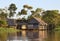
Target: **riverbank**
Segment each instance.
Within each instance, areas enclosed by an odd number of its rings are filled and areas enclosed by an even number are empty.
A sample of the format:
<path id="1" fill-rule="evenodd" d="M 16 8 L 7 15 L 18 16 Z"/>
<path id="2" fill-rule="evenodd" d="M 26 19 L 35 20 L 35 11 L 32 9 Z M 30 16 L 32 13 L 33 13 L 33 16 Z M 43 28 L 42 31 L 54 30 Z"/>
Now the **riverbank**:
<path id="1" fill-rule="evenodd" d="M 19 31 L 19 30 L 12 28 L 6 28 L 0 27 L 0 32 L 4 32 L 11 33 Z"/>
<path id="2" fill-rule="evenodd" d="M 56 28 L 55 27 L 55 31 L 60 31 L 60 27 Z"/>

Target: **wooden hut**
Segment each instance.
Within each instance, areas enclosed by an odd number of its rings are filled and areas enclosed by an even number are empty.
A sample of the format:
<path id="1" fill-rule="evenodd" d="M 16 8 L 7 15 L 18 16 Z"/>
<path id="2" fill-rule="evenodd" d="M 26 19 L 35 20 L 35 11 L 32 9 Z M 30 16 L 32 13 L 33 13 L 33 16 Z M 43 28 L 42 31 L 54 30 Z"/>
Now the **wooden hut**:
<path id="1" fill-rule="evenodd" d="M 8 27 L 12 27 L 16 28 L 16 22 L 15 21 L 17 20 L 13 19 L 7 19 Z"/>
<path id="2" fill-rule="evenodd" d="M 27 23 L 27 20 L 16 20 L 17 28 L 18 29 L 26 29 L 27 27 L 26 28 Z"/>
<path id="3" fill-rule="evenodd" d="M 18 29 L 46 29 L 46 25 L 47 25 L 44 21 L 39 18 L 36 18 L 34 17 L 28 20 L 17 20 L 11 19 L 7 19 L 8 23 L 8 26 L 14 27 Z"/>
<path id="4" fill-rule="evenodd" d="M 38 21 L 34 18 L 32 18 L 28 20 L 27 29 L 39 29 L 39 21 Z"/>

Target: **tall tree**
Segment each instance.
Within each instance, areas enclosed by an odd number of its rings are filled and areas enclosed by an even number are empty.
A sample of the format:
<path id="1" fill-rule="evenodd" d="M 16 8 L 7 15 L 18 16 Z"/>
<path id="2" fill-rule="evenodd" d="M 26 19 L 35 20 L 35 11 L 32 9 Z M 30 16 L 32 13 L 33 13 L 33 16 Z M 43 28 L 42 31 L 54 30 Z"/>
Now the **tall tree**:
<path id="1" fill-rule="evenodd" d="M 6 13 L 5 9 L 0 9 L 0 26 L 5 25 L 7 25 L 6 19 L 7 17 L 7 11 Z"/>
<path id="2" fill-rule="evenodd" d="M 15 4 L 12 3 L 12 5 L 11 3 L 8 9 L 10 12 L 9 17 L 13 16 L 15 14 L 13 13 L 17 13 L 15 12 L 17 8 Z"/>
<path id="3" fill-rule="evenodd" d="M 18 15 L 26 15 L 27 14 L 27 10 L 26 10 L 28 7 L 28 5 L 23 5 L 23 9 L 20 11 L 22 12 L 18 12 Z"/>

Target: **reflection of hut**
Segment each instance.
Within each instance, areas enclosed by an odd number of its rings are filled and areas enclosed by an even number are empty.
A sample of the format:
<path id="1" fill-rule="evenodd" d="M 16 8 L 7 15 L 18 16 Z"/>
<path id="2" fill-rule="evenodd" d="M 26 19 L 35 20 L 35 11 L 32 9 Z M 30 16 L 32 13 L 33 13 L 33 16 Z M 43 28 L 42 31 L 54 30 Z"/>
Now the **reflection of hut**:
<path id="1" fill-rule="evenodd" d="M 39 37 L 39 31 L 28 31 L 27 30 L 26 35 L 29 39 L 38 39 Z"/>

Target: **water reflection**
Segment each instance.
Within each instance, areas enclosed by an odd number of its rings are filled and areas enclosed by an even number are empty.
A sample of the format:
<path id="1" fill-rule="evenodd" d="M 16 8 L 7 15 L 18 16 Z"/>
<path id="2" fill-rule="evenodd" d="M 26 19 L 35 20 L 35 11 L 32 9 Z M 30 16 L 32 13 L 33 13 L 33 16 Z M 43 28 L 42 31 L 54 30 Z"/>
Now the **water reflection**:
<path id="1" fill-rule="evenodd" d="M 21 31 L 16 33 L 10 34 L 9 35 L 9 36 L 8 40 L 11 41 L 15 41 L 13 40 L 17 41 L 19 40 L 22 41 L 44 41 L 44 37 L 45 39 L 47 36 L 47 35 L 46 31 L 35 31 L 29 30 L 31 31 L 27 30 L 29 31 L 23 30 Z"/>
<path id="2" fill-rule="evenodd" d="M 47 37 L 47 31 L 39 31 L 39 41 L 45 41 L 45 40 Z"/>
<path id="3" fill-rule="evenodd" d="M 31 31 L 27 30 L 29 31 L 23 30 L 22 31 L 13 33 L 9 33 L 3 32 L 5 33 L 0 33 L 0 41 L 60 41 L 59 37 L 60 39 L 60 32 L 54 31 L 56 32 L 52 31 L 41 31 L 29 30 Z"/>
<path id="4" fill-rule="evenodd" d="M 0 41 L 6 41 L 7 39 L 7 33 L 5 32 L 0 32 Z"/>
<path id="5" fill-rule="evenodd" d="M 47 39 L 45 40 L 50 41 L 55 41 L 55 32 L 53 31 L 48 31 L 47 34 Z"/>

